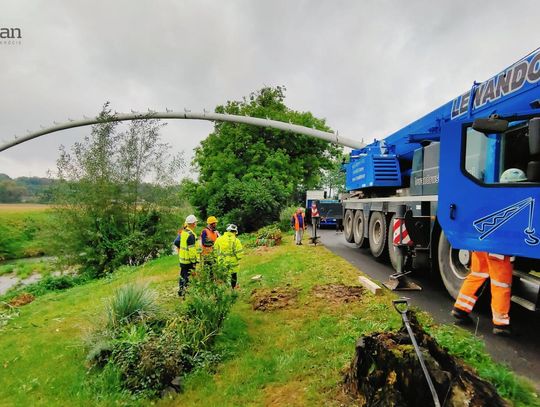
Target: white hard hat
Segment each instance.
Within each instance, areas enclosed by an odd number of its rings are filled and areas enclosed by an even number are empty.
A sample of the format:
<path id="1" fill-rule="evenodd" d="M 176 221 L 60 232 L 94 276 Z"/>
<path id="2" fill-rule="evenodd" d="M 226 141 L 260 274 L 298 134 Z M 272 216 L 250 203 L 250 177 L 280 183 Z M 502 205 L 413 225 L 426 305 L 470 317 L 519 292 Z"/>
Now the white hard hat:
<path id="1" fill-rule="evenodd" d="M 503 183 L 519 182 L 528 180 L 525 174 L 521 169 L 515 168 L 511 168 L 506 170 L 502 173 L 502 174 L 500 178 L 500 182 Z"/>
<path id="2" fill-rule="evenodd" d="M 197 218 L 192 214 L 191 214 L 186 217 L 186 221 L 184 221 L 188 224 L 193 224 L 197 222 Z"/>
<path id="3" fill-rule="evenodd" d="M 234 224 L 229 224 L 226 229 L 226 230 L 232 232 L 236 232 L 237 234 L 238 230 L 238 229 L 236 225 Z"/>

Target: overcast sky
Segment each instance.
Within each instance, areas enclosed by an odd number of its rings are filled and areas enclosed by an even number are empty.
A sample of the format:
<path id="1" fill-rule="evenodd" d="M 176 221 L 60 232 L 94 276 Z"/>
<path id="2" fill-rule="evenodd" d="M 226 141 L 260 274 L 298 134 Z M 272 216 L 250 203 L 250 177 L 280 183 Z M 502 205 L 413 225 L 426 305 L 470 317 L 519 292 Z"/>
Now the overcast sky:
<path id="1" fill-rule="evenodd" d="M 238 100 L 265 85 L 286 85 L 286 104 L 292 109 L 312 112 L 345 137 L 368 140 L 384 137 L 469 89 L 474 79 L 482 82 L 540 46 L 538 23 L 540 0 L 442 1 L 399 0 L 387 1 L 296 1 L 290 0 L 254 1 L 140 1 L 0 0 L 0 27 L 20 27 L 22 34 L 21 44 L 0 44 L 0 141 L 58 122 L 97 114 L 105 101 L 110 101 L 115 111 L 181 109 L 186 107 L 194 111 L 210 109 L 229 100 Z M 22 144 L 0 154 L 0 172 L 13 176 L 45 176 L 48 169 L 54 168 L 60 144 L 70 145 L 91 129 L 83 128 L 55 133 Z M 163 134 L 175 151 L 185 151 L 187 156 L 212 130 L 212 122 L 170 121 Z"/>

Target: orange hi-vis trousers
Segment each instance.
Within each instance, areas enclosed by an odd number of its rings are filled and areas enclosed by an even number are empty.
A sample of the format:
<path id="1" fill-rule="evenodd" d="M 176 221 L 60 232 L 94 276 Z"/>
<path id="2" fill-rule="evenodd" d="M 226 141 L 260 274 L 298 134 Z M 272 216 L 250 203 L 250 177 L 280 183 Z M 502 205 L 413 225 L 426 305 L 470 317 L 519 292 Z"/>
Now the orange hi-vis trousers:
<path id="1" fill-rule="evenodd" d="M 467 313 L 471 312 L 478 298 L 477 293 L 488 277 L 490 281 L 492 299 L 491 303 L 493 322 L 494 325 L 510 325 L 510 320 L 509 315 L 511 294 L 512 272 L 512 265 L 509 256 L 506 256 L 484 252 L 472 252 L 471 263 L 471 272 L 466 278 L 457 297 L 454 307 Z"/>

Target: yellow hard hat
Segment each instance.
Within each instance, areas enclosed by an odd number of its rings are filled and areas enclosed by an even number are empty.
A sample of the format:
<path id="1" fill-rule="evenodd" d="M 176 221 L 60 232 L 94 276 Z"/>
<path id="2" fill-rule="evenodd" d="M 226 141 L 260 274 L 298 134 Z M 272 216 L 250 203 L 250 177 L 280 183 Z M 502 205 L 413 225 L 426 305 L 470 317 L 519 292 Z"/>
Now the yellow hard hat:
<path id="1" fill-rule="evenodd" d="M 209 216 L 207 220 L 207 224 L 211 224 L 216 223 L 218 222 L 217 218 L 214 216 Z"/>

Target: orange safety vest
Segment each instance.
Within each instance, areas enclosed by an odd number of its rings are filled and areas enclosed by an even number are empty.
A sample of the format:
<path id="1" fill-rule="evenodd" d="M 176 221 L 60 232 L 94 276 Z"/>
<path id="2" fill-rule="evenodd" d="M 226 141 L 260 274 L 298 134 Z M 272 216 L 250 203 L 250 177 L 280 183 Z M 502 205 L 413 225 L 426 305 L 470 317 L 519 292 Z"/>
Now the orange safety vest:
<path id="1" fill-rule="evenodd" d="M 295 229 L 296 231 L 300 230 L 300 226 L 299 222 L 298 213 L 296 213 L 293 215 L 295 224 Z M 304 230 L 306 229 L 305 218 L 304 213 L 301 214 L 303 221 L 302 225 L 303 225 L 302 229 Z"/>
<path id="2" fill-rule="evenodd" d="M 318 217 L 320 216 L 318 210 L 319 209 L 315 206 L 312 206 L 311 209 L 311 217 Z"/>
<path id="3" fill-rule="evenodd" d="M 201 241 L 202 255 L 206 255 L 212 252 L 213 248 L 213 244 L 219 236 L 219 233 L 216 229 L 215 231 L 207 227 L 205 228 L 207 240 L 213 241 L 211 245 L 205 245 L 202 239 L 202 232 L 201 235 Z"/>

